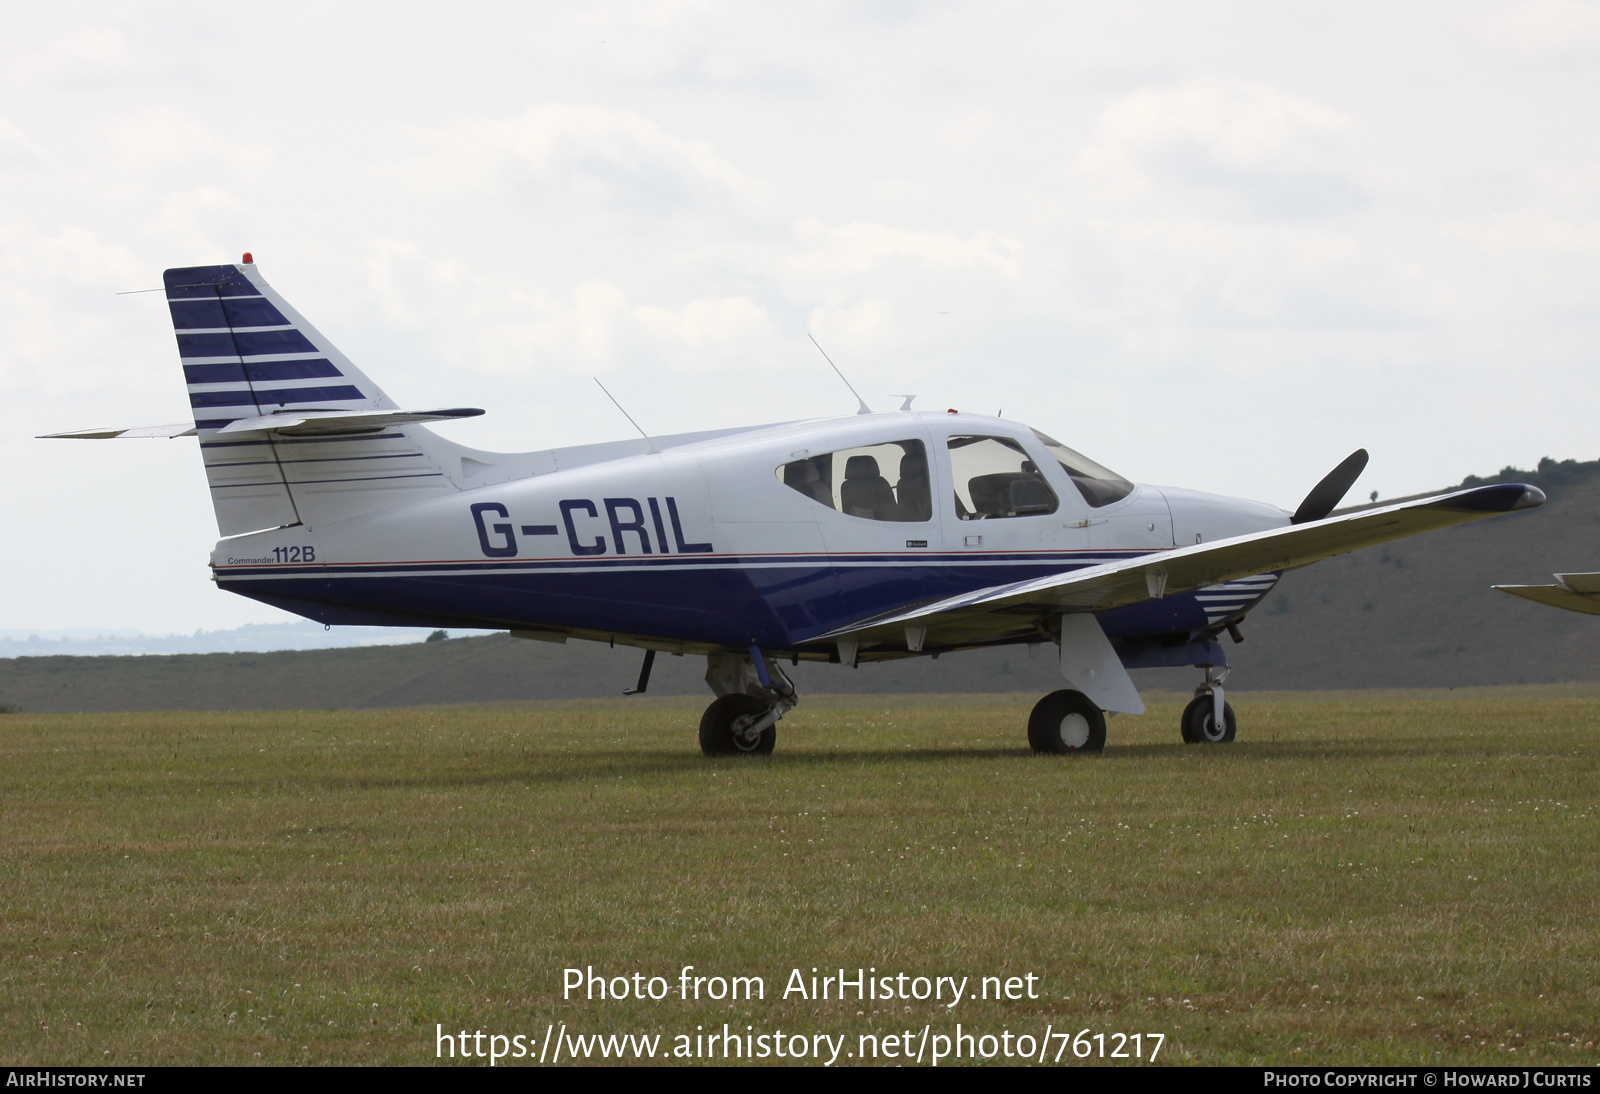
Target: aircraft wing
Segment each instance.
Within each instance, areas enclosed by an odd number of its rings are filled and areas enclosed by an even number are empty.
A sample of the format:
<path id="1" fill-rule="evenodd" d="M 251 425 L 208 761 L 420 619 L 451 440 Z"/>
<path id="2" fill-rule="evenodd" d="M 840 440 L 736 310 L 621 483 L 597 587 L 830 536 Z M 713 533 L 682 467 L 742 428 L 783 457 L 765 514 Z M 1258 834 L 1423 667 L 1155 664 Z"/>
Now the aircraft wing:
<path id="1" fill-rule="evenodd" d="M 869 642 L 879 637 L 901 640 L 906 627 L 926 628 L 924 643 L 933 648 L 955 646 L 1013 634 L 1030 629 L 1034 620 L 1072 613 L 1099 612 L 1257 574 L 1290 570 L 1360 548 L 1542 504 L 1546 496 L 1535 486 L 1499 483 L 1202 544 L 1148 554 L 1032 580 L 987 588 L 918 607 L 869 618 L 820 636 L 819 640 L 846 638 Z"/>
<path id="2" fill-rule="evenodd" d="M 1555 574 L 1557 584 L 1550 585 L 1496 585 L 1494 589 L 1550 606 L 1591 614 L 1600 614 L 1600 573 Z"/>

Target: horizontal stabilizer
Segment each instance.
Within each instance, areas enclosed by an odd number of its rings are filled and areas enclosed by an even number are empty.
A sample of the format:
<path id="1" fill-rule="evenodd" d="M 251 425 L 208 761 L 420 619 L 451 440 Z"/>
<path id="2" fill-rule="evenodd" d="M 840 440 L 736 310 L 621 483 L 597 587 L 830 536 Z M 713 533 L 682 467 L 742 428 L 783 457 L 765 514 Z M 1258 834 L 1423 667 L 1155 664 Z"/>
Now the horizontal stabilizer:
<path id="1" fill-rule="evenodd" d="M 197 431 L 194 425 L 187 423 L 178 424 L 120 428 L 91 429 L 47 435 L 42 435 L 35 439 L 88 439 L 171 438 L 196 435 Z"/>
<path id="2" fill-rule="evenodd" d="M 394 425 L 469 418 L 483 415 L 486 411 L 475 408 L 451 408 L 425 411 L 384 410 L 380 411 L 357 411 L 313 409 L 277 412 L 272 414 L 239 418 L 218 429 L 217 434 L 270 431 L 293 436 L 352 434 L 380 431 Z"/>
<path id="3" fill-rule="evenodd" d="M 1558 585 L 1498 585 L 1491 588 L 1513 595 L 1551 606 L 1589 614 L 1600 614 L 1600 573 L 1556 574 Z"/>
<path id="4" fill-rule="evenodd" d="M 903 634 L 907 625 L 925 626 L 929 645 L 951 646 L 979 642 L 1028 630 L 1034 623 L 1071 613 L 1107 611 L 1157 596 L 1157 590 L 1168 596 L 1253 575 L 1282 572 L 1365 547 L 1542 504 L 1546 497 L 1536 486 L 1499 483 L 1172 550 L 1153 553 L 1022 582 L 982 589 L 913 609 L 876 617 L 818 636 L 823 641 L 849 635 L 860 640 Z"/>

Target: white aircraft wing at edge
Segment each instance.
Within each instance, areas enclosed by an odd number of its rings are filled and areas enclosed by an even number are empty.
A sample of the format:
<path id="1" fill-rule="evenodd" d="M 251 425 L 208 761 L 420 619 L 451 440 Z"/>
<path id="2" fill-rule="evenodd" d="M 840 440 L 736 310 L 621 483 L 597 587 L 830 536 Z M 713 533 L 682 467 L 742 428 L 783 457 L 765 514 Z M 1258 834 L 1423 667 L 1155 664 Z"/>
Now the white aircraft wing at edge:
<path id="1" fill-rule="evenodd" d="M 395 425 L 460 419 L 481 416 L 486 411 L 476 408 L 452 408 L 422 411 L 388 410 L 371 411 L 324 409 L 285 411 L 239 419 L 217 430 L 218 435 L 244 432 L 269 431 L 291 435 L 330 434 L 376 430 Z"/>
<path id="2" fill-rule="evenodd" d="M 1540 603 L 1568 610 L 1591 614 L 1600 614 L 1600 573 L 1554 574 L 1557 583 L 1552 585 L 1497 585 L 1491 587 L 1497 590 Z"/>
<path id="3" fill-rule="evenodd" d="M 911 626 L 927 629 L 927 638 L 945 646 L 1016 632 L 1034 619 L 1073 613 L 1099 612 L 1257 574 L 1291 570 L 1360 548 L 1543 504 L 1543 491 L 1516 483 L 1478 487 L 1276 529 L 1136 557 L 1008 585 L 990 587 L 915 608 L 867 619 L 819 636 L 820 641 L 840 638 L 869 639 Z"/>
<path id="4" fill-rule="evenodd" d="M 146 438 L 173 438 L 197 435 L 197 431 L 191 422 L 174 424 L 137 427 L 115 427 L 80 430 L 40 436 L 35 439 L 123 439 Z"/>
<path id="5" fill-rule="evenodd" d="M 481 416 L 486 412 L 476 408 L 452 408 L 424 411 L 386 410 L 373 411 L 326 409 L 309 409 L 278 412 L 239 419 L 217 430 L 219 434 L 268 431 L 292 435 L 315 435 L 375 431 L 394 425 L 459 419 Z M 143 427 L 92 429 L 45 435 L 36 439 L 118 439 L 193 436 L 198 432 L 194 426 L 188 423 Z"/>

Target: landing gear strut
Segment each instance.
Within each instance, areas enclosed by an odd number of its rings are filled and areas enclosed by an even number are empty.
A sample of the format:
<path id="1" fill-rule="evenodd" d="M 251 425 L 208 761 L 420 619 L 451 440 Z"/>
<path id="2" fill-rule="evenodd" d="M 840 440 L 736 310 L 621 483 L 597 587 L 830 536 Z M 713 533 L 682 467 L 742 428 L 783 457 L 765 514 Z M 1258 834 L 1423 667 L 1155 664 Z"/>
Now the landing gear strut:
<path id="1" fill-rule="evenodd" d="M 771 755 L 775 746 L 777 721 L 799 702 L 792 683 L 777 664 L 766 660 L 758 647 L 752 645 L 746 654 L 719 651 L 709 654 L 706 681 L 717 697 L 704 712 L 699 727 L 699 743 L 705 756 L 738 755 Z"/>
<path id="2" fill-rule="evenodd" d="M 1228 743 L 1235 739 L 1237 724 L 1233 708 L 1226 702 L 1222 684 L 1229 672 L 1227 668 L 1207 666 L 1205 683 L 1196 689 L 1194 699 L 1186 706 L 1181 719 L 1181 732 L 1183 741 L 1190 744 L 1205 743 Z"/>

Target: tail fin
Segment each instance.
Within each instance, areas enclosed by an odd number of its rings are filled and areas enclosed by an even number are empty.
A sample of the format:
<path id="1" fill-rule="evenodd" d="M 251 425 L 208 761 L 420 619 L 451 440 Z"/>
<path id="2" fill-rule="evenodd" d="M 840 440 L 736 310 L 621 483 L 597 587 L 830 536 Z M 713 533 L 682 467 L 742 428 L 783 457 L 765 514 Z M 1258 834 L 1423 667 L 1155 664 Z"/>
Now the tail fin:
<path id="1" fill-rule="evenodd" d="M 164 281 L 220 533 L 226 536 L 284 525 L 325 523 L 450 492 L 459 487 L 444 470 L 453 446 L 415 424 L 373 426 L 339 435 L 292 436 L 269 429 L 217 432 L 232 423 L 289 413 L 399 411 L 395 403 L 270 287 L 247 256 L 243 264 L 168 269 Z"/>

